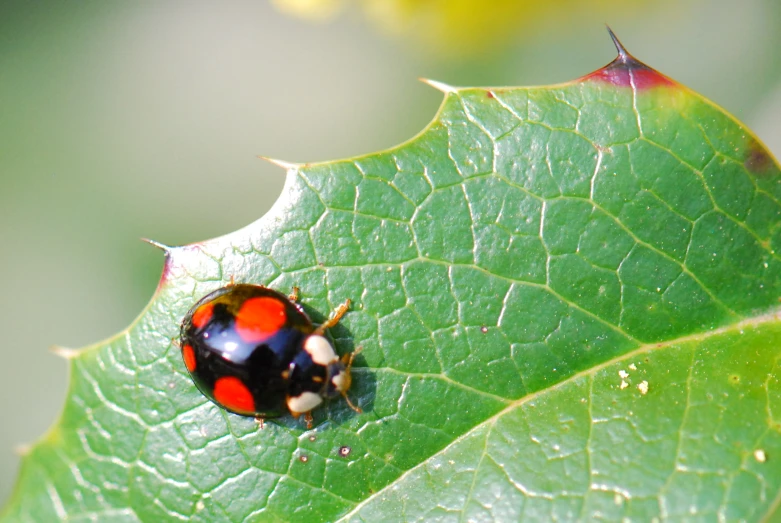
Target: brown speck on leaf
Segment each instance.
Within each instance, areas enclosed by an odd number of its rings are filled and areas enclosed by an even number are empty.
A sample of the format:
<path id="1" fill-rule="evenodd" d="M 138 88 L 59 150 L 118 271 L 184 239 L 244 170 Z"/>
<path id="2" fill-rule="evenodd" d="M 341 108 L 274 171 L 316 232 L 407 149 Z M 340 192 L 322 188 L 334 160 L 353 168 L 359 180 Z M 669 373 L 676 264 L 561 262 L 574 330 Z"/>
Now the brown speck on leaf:
<path id="1" fill-rule="evenodd" d="M 299 460 L 303 463 L 307 463 L 309 459 L 307 455 L 301 455 L 299 458 Z"/>
<path id="2" fill-rule="evenodd" d="M 486 91 L 486 95 L 489 99 L 493 99 L 495 96 L 493 92 L 489 90 Z"/>
<path id="3" fill-rule="evenodd" d="M 486 333 L 488 332 L 488 328 L 486 326 L 482 326 L 480 329 L 480 330 L 482 333 Z"/>
<path id="4" fill-rule="evenodd" d="M 315 435 L 310 435 L 308 439 L 309 439 L 310 442 L 315 442 L 317 438 L 316 437 Z"/>
<path id="5" fill-rule="evenodd" d="M 339 450 L 339 454 L 340 456 L 345 457 L 349 456 L 352 450 L 351 447 L 347 446 L 341 446 Z"/>
<path id="6" fill-rule="evenodd" d="M 748 171 L 758 176 L 768 175 L 771 172 L 774 162 L 767 150 L 755 139 L 751 139 L 748 144 L 744 165 Z"/>

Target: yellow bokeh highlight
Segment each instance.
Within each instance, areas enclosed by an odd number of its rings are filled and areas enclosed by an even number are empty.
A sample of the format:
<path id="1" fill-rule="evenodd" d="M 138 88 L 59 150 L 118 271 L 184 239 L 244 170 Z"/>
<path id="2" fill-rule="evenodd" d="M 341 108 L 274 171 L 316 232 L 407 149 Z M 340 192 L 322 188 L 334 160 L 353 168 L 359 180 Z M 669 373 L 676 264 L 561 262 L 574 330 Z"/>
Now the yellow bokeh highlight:
<path id="1" fill-rule="evenodd" d="M 584 23 L 584 16 L 592 20 L 606 22 L 626 14 L 638 14 L 641 9 L 658 7 L 666 1 L 636 0 L 632 2 L 616 0 L 560 0 L 548 2 L 536 0 L 271 0 L 283 12 L 314 20 L 328 20 L 349 6 L 358 6 L 380 31 L 403 39 L 408 38 L 423 44 L 430 51 L 451 54 L 470 54 L 487 48 L 501 46 L 556 25 L 578 23 Z"/>
<path id="2" fill-rule="evenodd" d="M 342 9 L 344 0 L 271 0 L 271 3 L 279 10 L 284 13 L 319 21 L 330 19 Z"/>

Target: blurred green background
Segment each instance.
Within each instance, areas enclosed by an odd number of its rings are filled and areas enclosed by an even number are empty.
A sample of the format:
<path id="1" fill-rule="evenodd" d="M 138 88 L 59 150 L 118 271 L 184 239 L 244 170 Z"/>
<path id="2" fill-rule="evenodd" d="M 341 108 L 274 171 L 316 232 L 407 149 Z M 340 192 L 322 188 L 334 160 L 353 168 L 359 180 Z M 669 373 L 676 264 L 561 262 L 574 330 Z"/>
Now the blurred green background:
<path id="1" fill-rule="evenodd" d="M 162 254 L 137 239 L 145 236 L 171 245 L 198 241 L 232 231 L 262 216 L 282 188 L 283 171 L 255 158 L 259 154 L 300 162 L 336 159 L 386 148 L 413 136 L 431 120 L 441 100 L 441 94 L 415 80 L 422 75 L 455 85 L 546 84 L 574 79 L 611 61 L 615 53 L 602 24 L 608 22 L 637 57 L 712 99 L 752 126 L 777 156 L 781 153 L 781 4 L 775 0 L 594 2 L 574 16 L 566 2 L 532 10 L 493 33 L 489 23 L 471 36 L 460 25 L 447 35 L 456 50 L 442 53 L 425 27 L 438 17 L 435 4 L 425 17 L 409 22 L 402 16 L 390 26 L 349 2 L 325 21 L 288 15 L 265 2 L 188 2 L 1 2 L 0 7 L 0 269 L 2 300 L 0 362 L 0 504 L 10 492 L 19 460 L 12 450 L 41 436 L 57 415 L 67 387 L 67 363 L 46 351 L 49 346 L 79 347 L 109 336 L 128 325 L 152 295 L 162 267 Z M 393 10 L 395 0 L 368 2 Z M 481 9 L 491 11 L 493 3 L 474 0 Z"/>

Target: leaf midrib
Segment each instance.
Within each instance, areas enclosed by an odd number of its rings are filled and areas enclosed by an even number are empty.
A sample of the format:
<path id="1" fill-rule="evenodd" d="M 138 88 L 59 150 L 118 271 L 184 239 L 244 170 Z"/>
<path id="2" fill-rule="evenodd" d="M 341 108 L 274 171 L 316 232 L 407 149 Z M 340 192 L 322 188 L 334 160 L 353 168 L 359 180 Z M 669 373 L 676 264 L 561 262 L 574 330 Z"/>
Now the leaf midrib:
<path id="1" fill-rule="evenodd" d="M 691 334 L 662 342 L 657 342 L 644 344 L 633 350 L 600 363 L 594 366 L 576 373 L 548 387 L 540 389 L 523 397 L 510 402 L 502 409 L 484 420 L 459 436 L 441 449 L 402 474 L 392 482 L 360 502 L 349 512 L 340 518 L 337 523 L 344 522 L 353 516 L 363 507 L 382 495 L 387 491 L 425 465 L 432 459 L 443 454 L 452 447 L 471 436 L 476 431 L 491 424 L 514 409 L 519 407 L 537 398 L 543 394 L 563 387 L 582 377 L 593 376 L 599 371 L 616 363 L 644 354 L 660 350 L 683 343 L 703 341 L 707 339 L 743 329 L 776 323 L 781 324 L 781 309 L 777 309 L 772 312 L 750 318 L 705 332 Z M 777 507 L 781 506 L 781 491 L 769 507 L 767 513 L 761 521 L 766 521 Z"/>

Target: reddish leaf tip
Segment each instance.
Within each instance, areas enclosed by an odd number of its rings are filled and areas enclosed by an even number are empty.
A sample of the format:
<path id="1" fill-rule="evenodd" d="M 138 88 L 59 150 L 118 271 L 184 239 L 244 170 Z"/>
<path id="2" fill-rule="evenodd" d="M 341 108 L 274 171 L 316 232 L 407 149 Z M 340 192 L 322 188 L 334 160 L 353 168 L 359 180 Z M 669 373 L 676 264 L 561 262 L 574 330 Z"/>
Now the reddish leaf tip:
<path id="1" fill-rule="evenodd" d="M 770 173 L 774 164 L 774 160 L 764 146 L 754 139 L 751 139 L 748 145 L 744 165 L 748 171 L 758 176 L 763 176 Z"/>
<path id="2" fill-rule="evenodd" d="M 163 251 L 165 260 L 163 270 L 156 291 L 159 291 L 167 280 L 171 269 L 171 259 L 174 248 L 153 240 L 146 238 L 141 238 L 142 241 L 151 245 Z"/>
<path id="3" fill-rule="evenodd" d="M 618 52 L 616 59 L 603 68 L 581 78 L 580 81 L 586 81 L 595 80 L 621 87 L 628 87 L 638 90 L 643 90 L 663 86 L 675 86 L 675 82 L 633 57 L 626 49 L 611 29 L 607 27 L 608 32 Z"/>

